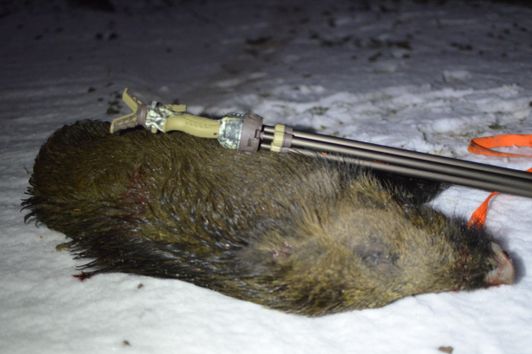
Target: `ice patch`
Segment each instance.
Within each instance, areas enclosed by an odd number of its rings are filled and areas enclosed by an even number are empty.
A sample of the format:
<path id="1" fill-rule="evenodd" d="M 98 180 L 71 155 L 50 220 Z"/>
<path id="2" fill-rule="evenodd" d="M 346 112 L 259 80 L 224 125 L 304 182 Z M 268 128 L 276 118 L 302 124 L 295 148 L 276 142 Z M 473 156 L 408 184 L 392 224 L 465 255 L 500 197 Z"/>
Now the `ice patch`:
<path id="1" fill-rule="evenodd" d="M 311 100 L 319 96 L 325 92 L 325 87 L 318 85 L 307 85 L 304 84 L 300 85 L 296 85 L 290 86 L 286 85 L 282 85 L 275 88 L 271 92 L 273 96 L 281 98 L 285 100 L 300 101 L 306 101 Z"/>
<path id="2" fill-rule="evenodd" d="M 238 85 L 245 81 L 245 79 L 243 78 L 235 77 L 235 78 L 223 80 L 218 81 L 213 84 L 215 87 L 224 88 L 230 88 Z"/>
<path id="3" fill-rule="evenodd" d="M 374 65 L 374 71 L 377 73 L 393 73 L 397 71 L 399 69 L 400 63 L 396 61 L 380 61 Z"/>
<path id="4" fill-rule="evenodd" d="M 459 82 L 465 82 L 471 79 L 472 78 L 472 74 L 468 71 L 464 70 L 444 70 L 442 74 L 444 81 L 448 83 Z"/>
<path id="5" fill-rule="evenodd" d="M 459 131 L 466 126 L 467 126 L 467 122 L 466 121 L 465 123 L 463 119 L 439 119 L 441 120 L 434 121 L 431 125 L 432 131 L 436 133 L 440 133 L 455 132 Z"/>

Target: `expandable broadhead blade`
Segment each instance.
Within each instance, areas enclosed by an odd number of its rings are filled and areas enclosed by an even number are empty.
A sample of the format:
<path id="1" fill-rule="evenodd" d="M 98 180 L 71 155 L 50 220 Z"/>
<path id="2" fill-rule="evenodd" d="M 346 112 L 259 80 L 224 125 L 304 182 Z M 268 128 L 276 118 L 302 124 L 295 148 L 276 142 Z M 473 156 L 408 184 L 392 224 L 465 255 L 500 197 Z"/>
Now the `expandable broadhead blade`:
<path id="1" fill-rule="evenodd" d="M 140 99 L 133 95 L 129 94 L 129 92 L 127 88 L 125 88 L 122 95 L 122 99 L 125 104 L 135 113 L 138 109 L 143 103 Z"/>
<path id="2" fill-rule="evenodd" d="M 132 110 L 132 113 L 127 115 L 116 118 L 112 120 L 110 129 L 110 133 L 114 133 L 124 129 L 133 128 L 139 125 L 144 125 L 146 112 L 145 105 L 141 100 L 133 95 L 129 94 L 127 87 L 122 94 L 122 99 L 125 104 Z"/>
<path id="3" fill-rule="evenodd" d="M 121 130 L 123 130 L 136 127 L 138 124 L 137 116 L 136 112 L 130 114 L 113 119 L 111 123 L 110 132 L 112 134 Z"/>

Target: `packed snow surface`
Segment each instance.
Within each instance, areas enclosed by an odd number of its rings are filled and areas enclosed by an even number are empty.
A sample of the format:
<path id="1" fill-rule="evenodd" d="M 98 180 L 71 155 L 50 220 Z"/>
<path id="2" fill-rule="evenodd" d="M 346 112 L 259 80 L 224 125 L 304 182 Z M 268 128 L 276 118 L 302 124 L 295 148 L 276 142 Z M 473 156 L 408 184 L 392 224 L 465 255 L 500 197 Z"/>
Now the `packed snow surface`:
<path id="1" fill-rule="evenodd" d="M 127 86 L 148 100 L 188 102 L 191 112 L 218 115 L 228 112 L 252 110 L 264 116 L 267 123 L 280 122 L 333 135 L 524 170 L 532 166 L 532 158 L 510 159 L 468 155 L 466 147 L 472 137 L 508 133 L 532 133 L 532 8 L 499 2 L 419 1 L 337 1 L 329 3 L 298 1 L 142 1 L 51 1 L 4 2 L 0 11 L 1 64 L 0 69 L 0 225 L 0 353 L 468 353 L 532 353 L 532 240 L 532 200 L 503 194 L 492 202 L 486 226 L 514 257 L 519 275 L 516 284 L 469 292 L 430 294 L 406 298 L 385 307 L 314 318 L 286 314 L 232 298 L 185 282 L 122 274 L 99 275 L 82 282 L 72 276 L 83 262 L 55 249 L 66 237 L 43 226 L 25 223 L 20 208 L 34 159 L 44 139 L 61 126 L 85 118 L 108 120 L 128 110 L 119 101 L 120 92 Z M 448 214 L 467 218 L 489 192 L 454 186 L 438 197 L 432 204 Z"/>

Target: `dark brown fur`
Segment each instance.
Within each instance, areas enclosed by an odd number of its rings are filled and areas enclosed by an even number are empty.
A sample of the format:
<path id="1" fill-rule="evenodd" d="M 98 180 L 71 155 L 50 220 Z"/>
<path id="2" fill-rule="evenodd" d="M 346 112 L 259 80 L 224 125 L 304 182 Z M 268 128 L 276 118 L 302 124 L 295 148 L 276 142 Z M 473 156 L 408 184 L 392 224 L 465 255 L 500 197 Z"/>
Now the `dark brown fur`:
<path id="1" fill-rule="evenodd" d="M 132 130 L 119 135 L 108 134 L 108 123 L 85 121 L 58 130 L 43 146 L 36 160 L 29 190 L 30 197 L 23 203 L 33 218 L 69 236 L 71 250 L 80 257 L 93 259 L 86 268 L 94 272 L 116 271 L 180 279 L 236 297 L 286 311 L 308 315 L 318 315 L 347 310 L 382 306 L 402 297 L 422 293 L 485 287 L 485 275 L 496 266 L 489 238 L 483 231 L 466 229 L 462 222 L 450 220 L 439 212 L 416 205 L 402 191 L 385 186 L 377 179 L 348 166 L 300 157 L 263 152 L 248 154 L 222 149 L 216 142 L 176 133 L 155 135 L 141 130 Z"/>

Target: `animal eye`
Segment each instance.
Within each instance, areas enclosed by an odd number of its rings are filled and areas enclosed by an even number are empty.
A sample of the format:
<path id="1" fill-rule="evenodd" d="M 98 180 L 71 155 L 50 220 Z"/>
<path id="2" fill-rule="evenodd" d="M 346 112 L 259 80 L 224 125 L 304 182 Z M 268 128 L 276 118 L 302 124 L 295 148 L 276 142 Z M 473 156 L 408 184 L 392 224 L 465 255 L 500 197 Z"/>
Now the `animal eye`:
<path id="1" fill-rule="evenodd" d="M 368 253 L 361 255 L 362 258 L 365 263 L 373 265 L 377 265 L 382 262 L 387 260 L 388 256 L 378 251 L 373 251 L 375 252 Z"/>

